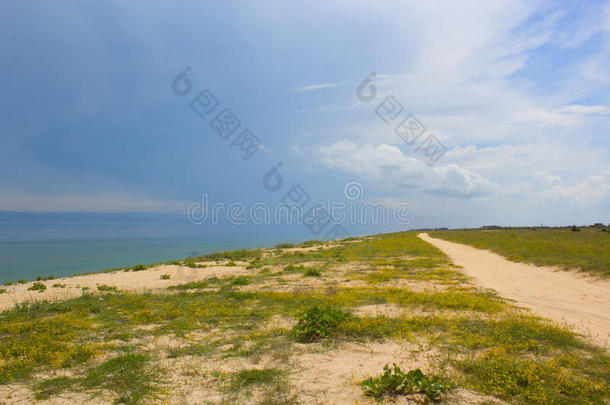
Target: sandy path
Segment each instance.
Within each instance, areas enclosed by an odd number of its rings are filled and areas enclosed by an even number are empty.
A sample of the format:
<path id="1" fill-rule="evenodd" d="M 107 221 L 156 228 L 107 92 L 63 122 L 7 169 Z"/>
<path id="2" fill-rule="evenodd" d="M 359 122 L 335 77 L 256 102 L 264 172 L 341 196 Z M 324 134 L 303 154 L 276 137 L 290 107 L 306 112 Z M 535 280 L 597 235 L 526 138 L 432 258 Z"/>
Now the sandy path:
<path id="1" fill-rule="evenodd" d="M 593 341 L 610 349 L 610 282 L 603 280 L 594 280 L 577 273 L 509 261 L 496 253 L 431 237 L 425 233 L 417 235 L 422 239 L 440 249 L 457 265 L 462 266 L 465 274 L 483 287 L 495 290 L 500 296 L 513 300 L 518 304 L 532 309 L 538 314 L 560 322 L 565 321 L 574 326 L 580 332 L 590 334 Z"/>

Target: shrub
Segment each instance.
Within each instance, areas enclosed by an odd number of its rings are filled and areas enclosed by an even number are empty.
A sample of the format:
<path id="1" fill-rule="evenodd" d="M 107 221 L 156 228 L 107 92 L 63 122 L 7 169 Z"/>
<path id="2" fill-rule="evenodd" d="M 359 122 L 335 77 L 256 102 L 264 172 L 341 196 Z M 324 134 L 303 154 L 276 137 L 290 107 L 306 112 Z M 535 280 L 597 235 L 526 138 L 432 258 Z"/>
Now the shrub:
<path id="1" fill-rule="evenodd" d="M 188 258 L 186 259 L 185 259 L 183 264 L 188 267 L 193 268 L 205 268 L 208 266 L 196 263 L 194 258 Z"/>
<path id="2" fill-rule="evenodd" d="M 233 266 L 237 266 L 237 264 L 233 261 L 230 261 L 224 265 L 230 267 Z"/>
<path id="3" fill-rule="evenodd" d="M 160 276 L 160 279 L 164 280 L 168 280 L 172 277 L 168 274 L 164 274 Z"/>
<path id="4" fill-rule="evenodd" d="M 6 293 L 6 290 L 4 289 L 0 289 L 0 294 Z"/>
<path id="5" fill-rule="evenodd" d="M 9 286 L 14 284 L 13 283 L 9 281 L 9 282 L 4 283 L 5 286 Z"/>
<path id="6" fill-rule="evenodd" d="M 97 288 L 99 291 L 104 292 L 116 292 L 118 291 L 116 286 L 98 285 Z"/>
<path id="7" fill-rule="evenodd" d="M 318 269 L 314 268 L 309 268 L 304 272 L 304 276 L 307 277 L 320 277 L 321 275 L 320 271 Z"/>
<path id="8" fill-rule="evenodd" d="M 20 284 L 25 284 L 26 282 L 27 281 L 23 279 L 19 279 L 18 282 Z"/>
<path id="9" fill-rule="evenodd" d="M 250 280 L 246 277 L 242 276 L 237 276 L 239 277 L 235 277 L 231 282 L 231 285 L 246 285 L 250 284 Z"/>
<path id="10" fill-rule="evenodd" d="M 146 269 L 146 266 L 142 264 L 138 264 L 134 266 L 129 270 L 134 271 L 141 271 Z"/>
<path id="11" fill-rule="evenodd" d="M 580 230 L 579 228 L 574 225 L 571 227 L 571 231 L 574 232 L 579 232 Z"/>
<path id="12" fill-rule="evenodd" d="M 308 240 L 310 241 L 306 241 L 300 244 L 300 246 L 305 248 L 323 244 L 323 242 L 318 240 Z"/>
<path id="13" fill-rule="evenodd" d="M 65 288 L 66 286 L 66 284 L 62 284 L 57 283 L 53 284 L 53 287 L 56 288 Z"/>
<path id="14" fill-rule="evenodd" d="M 275 246 L 275 248 L 282 249 L 288 248 L 292 248 L 296 246 L 295 245 L 291 243 L 282 243 L 284 244 L 279 244 Z"/>
<path id="15" fill-rule="evenodd" d="M 241 250 L 236 250 L 232 251 L 222 252 L 213 253 L 202 256 L 195 258 L 196 260 L 201 261 L 211 261 L 234 260 L 244 260 L 253 259 L 261 257 L 262 253 L 260 250 L 253 250 L 243 249 Z"/>
<path id="16" fill-rule="evenodd" d="M 360 383 L 365 395 L 373 397 L 379 401 L 386 395 L 392 397 L 399 395 L 420 394 L 425 394 L 431 400 L 436 401 L 441 399 L 442 394 L 449 390 L 449 384 L 444 378 L 437 376 L 426 376 L 419 368 L 405 373 L 394 363 L 392 368 L 385 364 L 383 374 L 377 377 L 370 377 Z"/>
<path id="17" fill-rule="evenodd" d="M 46 290 L 47 288 L 45 284 L 38 282 L 34 282 L 32 286 L 27 289 L 30 290 L 36 290 L 40 292 L 42 292 Z"/>
<path id="18" fill-rule="evenodd" d="M 313 306 L 302 314 L 299 319 L 297 325 L 295 325 L 292 331 L 293 335 L 297 341 L 305 343 L 318 341 L 322 339 L 330 337 L 337 328 L 341 322 L 348 318 L 350 314 L 341 310 L 328 307 Z"/>
<path id="19" fill-rule="evenodd" d="M 255 269 L 263 267 L 266 264 L 265 261 L 264 261 L 259 258 L 255 259 L 245 268 L 248 269 Z"/>
<path id="20" fill-rule="evenodd" d="M 289 265 L 284 267 L 283 272 L 287 273 L 291 273 L 295 272 L 304 271 L 305 269 L 305 267 L 301 265 L 297 266 L 293 265 Z"/>

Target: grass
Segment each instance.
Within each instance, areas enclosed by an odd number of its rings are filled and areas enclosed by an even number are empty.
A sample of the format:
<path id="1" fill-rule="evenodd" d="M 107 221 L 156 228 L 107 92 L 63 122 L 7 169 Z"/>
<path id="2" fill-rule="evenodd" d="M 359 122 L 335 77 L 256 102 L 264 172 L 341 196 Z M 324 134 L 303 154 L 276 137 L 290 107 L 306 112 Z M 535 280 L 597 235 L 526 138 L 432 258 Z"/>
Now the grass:
<path id="1" fill-rule="evenodd" d="M 88 370 L 83 376 L 74 378 L 66 377 L 61 377 L 42 381 L 35 386 L 37 399 L 46 399 L 52 396 L 60 394 L 69 389 L 86 391 L 96 389 L 107 390 L 116 394 L 115 403 L 130 404 L 140 403 L 145 398 L 153 396 L 157 389 L 155 382 L 159 380 L 159 371 L 151 369 L 148 364 L 150 360 L 146 355 L 131 353 L 112 358 Z"/>
<path id="2" fill-rule="evenodd" d="M 549 404 L 578 403 L 603 403 L 608 394 L 608 387 L 602 388 L 602 384 L 594 382 L 586 378 L 577 370 L 566 370 L 561 364 L 573 360 L 562 357 L 544 360 L 537 360 L 530 358 L 516 358 L 501 349 L 493 349 L 478 356 L 457 362 L 457 366 L 467 374 L 476 376 L 467 384 L 472 388 L 484 393 L 515 402 Z"/>
<path id="3" fill-rule="evenodd" d="M 596 276 L 610 277 L 610 232 L 604 232 L 595 228 L 582 228 L 580 232 L 574 232 L 569 228 L 528 228 L 526 229 L 505 229 L 489 231 L 485 230 L 469 230 L 439 231 L 429 232 L 430 236 L 470 245 L 479 248 L 491 250 L 504 256 L 513 261 L 525 262 L 546 266 L 556 266 L 566 269 L 580 269 Z"/>
<path id="4" fill-rule="evenodd" d="M 275 368 L 264 368 L 262 369 L 246 369 L 233 373 L 230 378 L 230 389 L 235 390 L 239 390 L 251 385 L 268 385 L 275 384 L 283 374 L 281 371 Z"/>
<path id="5" fill-rule="evenodd" d="M 51 398 L 69 391 L 91 396 L 109 392 L 115 402 L 134 403 L 162 402 L 172 391 L 161 376 L 165 373 L 158 363 L 171 359 L 177 362 L 199 359 L 206 362 L 239 360 L 240 368 L 226 375 L 201 375 L 191 382 L 216 389 L 226 403 L 242 403 L 260 399 L 261 403 L 297 403 L 285 376 L 295 371 L 291 365 L 299 352 L 331 351 L 343 342 L 390 341 L 420 343 L 440 353 L 439 369 L 448 370 L 446 375 L 427 375 L 415 370 L 403 372 L 400 367 L 369 371 L 364 393 L 376 398 L 418 393 L 433 401 L 453 386 L 470 389 L 516 403 L 601 403 L 609 397 L 610 360 L 603 350 L 589 345 L 565 327 L 531 316 L 491 293 L 470 286 L 438 250 L 417 238 L 414 232 L 379 235 L 307 252 L 241 251 L 207 255 L 213 259 L 257 262 L 284 271 L 261 274 L 258 264 L 249 275 L 207 279 L 170 287 L 164 292 L 138 294 L 120 291 L 109 294 L 88 294 L 64 301 L 26 303 L 0 313 L 0 384 L 22 383 L 33 389 L 38 398 Z M 280 276 L 303 285 L 312 281 L 298 277 L 286 277 L 286 273 L 300 273 L 321 268 L 336 279 L 355 280 L 361 283 L 345 288 L 325 277 L 315 282 L 321 288 L 289 289 Z M 399 307 L 401 311 L 396 315 L 359 316 L 358 308 L 372 305 Z M 162 349 L 150 348 L 150 340 L 160 336 L 181 344 Z M 395 281 L 404 279 L 424 287 L 416 289 L 402 287 Z M 276 281 L 283 289 L 262 289 L 261 281 Z M 293 323 L 275 325 L 272 321 L 279 317 Z M 58 372 L 69 377 L 45 378 Z M 230 391 L 239 391 L 239 397 L 232 397 Z M 248 291 L 234 287 L 248 285 Z M 258 396 L 248 396 L 251 389 Z"/>

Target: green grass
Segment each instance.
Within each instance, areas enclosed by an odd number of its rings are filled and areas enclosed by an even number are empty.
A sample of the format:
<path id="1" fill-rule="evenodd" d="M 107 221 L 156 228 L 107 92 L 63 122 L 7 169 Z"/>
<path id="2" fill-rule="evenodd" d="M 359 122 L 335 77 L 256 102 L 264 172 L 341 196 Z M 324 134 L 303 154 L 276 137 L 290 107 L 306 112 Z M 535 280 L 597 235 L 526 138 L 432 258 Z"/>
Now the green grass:
<path id="1" fill-rule="evenodd" d="M 512 402 L 537 404 L 594 403 L 603 403 L 610 392 L 607 386 L 603 387 L 604 383 L 594 382 L 584 376 L 578 366 L 571 370 L 566 368 L 562 365 L 575 359 L 562 357 L 542 360 L 529 358 L 518 358 L 499 349 L 493 349 L 480 355 L 457 362 L 457 366 L 466 373 L 476 377 L 467 383 L 471 388 Z M 605 375 L 607 385 L 608 375 Z M 598 363 L 597 367 L 604 366 Z"/>
<path id="2" fill-rule="evenodd" d="M 472 230 L 439 231 L 429 232 L 430 236 L 494 251 L 506 257 L 510 260 L 530 263 L 547 266 L 556 266 L 567 269 L 580 269 L 596 276 L 610 277 L 610 232 L 604 232 L 594 228 L 582 228 L 580 232 L 573 232 L 568 228 L 549 228 L 539 229 L 533 228 L 531 229 Z"/>
<path id="3" fill-rule="evenodd" d="M 35 385 L 36 399 L 46 399 L 52 396 L 57 395 L 69 389 L 86 391 L 103 389 L 116 393 L 115 403 L 130 404 L 137 404 L 142 402 L 145 398 L 150 397 L 158 390 L 155 383 L 160 377 L 159 371 L 152 369 L 149 365 L 150 358 L 144 355 L 131 353 L 112 358 L 88 370 L 83 376 L 74 378 L 62 377 L 42 381 Z"/>
<path id="4" fill-rule="evenodd" d="M 0 384 L 23 383 L 33 388 L 39 398 L 51 398 L 66 392 L 81 392 L 89 396 L 109 391 L 117 403 L 148 403 L 172 390 L 165 383 L 157 363 L 168 357 L 177 361 L 186 356 L 220 360 L 238 358 L 247 365 L 218 382 L 215 376 L 202 377 L 202 383 L 217 386 L 221 395 L 229 395 L 232 386 L 240 395 L 222 399 L 229 403 L 247 402 L 249 389 L 258 392 L 262 403 L 287 403 L 294 402 L 284 376 L 295 370 L 257 367 L 259 359 L 275 359 L 287 368 L 300 350 L 331 350 L 342 342 L 405 341 L 429 346 L 442 355 L 439 367 L 452 372 L 447 376 L 458 387 L 468 388 L 516 403 L 600 403 L 609 396 L 610 359 L 603 350 L 589 345 L 565 327 L 529 315 L 491 293 L 467 285 L 441 252 L 417 238 L 414 232 L 378 235 L 326 249 L 288 254 L 281 252 L 263 256 L 261 251 L 242 251 L 212 255 L 223 260 L 246 260 L 285 269 L 282 273 L 300 273 L 316 267 L 333 274 L 345 263 L 353 263 L 367 282 L 349 288 L 334 284 L 314 289 L 272 291 L 256 289 L 258 282 L 282 275 L 270 272 L 262 276 L 255 268 L 252 275 L 202 280 L 168 288 L 166 293 L 139 294 L 117 291 L 112 294 L 94 294 L 57 302 L 39 302 L 19 305 L 0 314 Z M 412 374 L 392 369 L 388 378 L 376 375 L 382 370 L 370 370 L 370 396 L 383 397 L 399 391 L 396 381 L 410 379 L 408 392 L 414 392 L 412 381 L 429 399 L 438 398 L 440 382 L 434 375 Z M 387 305 L 400 307 L 402 316 L 358 316 L 360 306 Z M 150 350 L 147 338 L 157 336 L 181 340 L 184 344 L 162 351 Z M 426 282 L 421 289 L 402 288 L 391 282 L 403 278 Z M 295 326 L 268 326 L 275 317 L 295 321 Z M 72 377 L 44 378 L 61 370 Z M 190 340 L 191 333 L 205 335 L 203 341 Z M 248 292 L 234 287 L 250 284 Z"/>
<path id="5" fill-rule="evenodd" d="M 275 384 L 283 374 L 281 371 L 275 368 L 264 368 L 262 369 L 246 369 L 233 373 L 230 378 L 230 388 L 233 390 L 239 390 L 251 385 L 266 385 Z"/>

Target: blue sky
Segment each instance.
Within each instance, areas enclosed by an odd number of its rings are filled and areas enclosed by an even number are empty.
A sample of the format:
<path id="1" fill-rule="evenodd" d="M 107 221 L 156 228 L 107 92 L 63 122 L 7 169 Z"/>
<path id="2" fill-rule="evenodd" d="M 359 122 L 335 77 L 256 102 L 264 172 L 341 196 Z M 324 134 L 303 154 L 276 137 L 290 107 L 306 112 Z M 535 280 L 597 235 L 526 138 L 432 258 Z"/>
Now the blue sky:
<path id="1" fill-rule="evenodd" d="M 259 201 L 274 203 L 282 196 L 262 188 L 262 177 L 280 160 L 286 185 L 301 184 L 314 199 L 344 198 L 344 184 L 354 180 L 365 188 L 360 203 L 409 204 L 419 226 L 477 226 L 483 224 L 577 224 L 610 220 L 610 4 L 606 2 L 537 2 L 514 1 L 472 2 L 264 1 L 258 2 L 64 1 L 42 2 L 2 1 L 0 14 L 0 211 L 117 213 L 134 212 L 182 214 L 188 205 L 205 194 L 213 201 L 253 203 Z M 247 161 L 241 159 L 239 151 L 217 135 L 188 105 L 198 92 L 206 88 L 265 144 Z M 392 96 L 446 146 L 447 152 L 432 166 L 374 113 L 385 96 Z M 188 66 L 193 91 L 183 98 L 171 92 L 171 81 Z M 373 71 L 377 98 L 369 103 L 358 100 L 355 88 Z"/>

